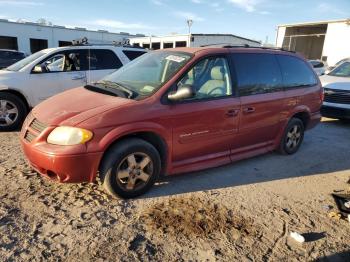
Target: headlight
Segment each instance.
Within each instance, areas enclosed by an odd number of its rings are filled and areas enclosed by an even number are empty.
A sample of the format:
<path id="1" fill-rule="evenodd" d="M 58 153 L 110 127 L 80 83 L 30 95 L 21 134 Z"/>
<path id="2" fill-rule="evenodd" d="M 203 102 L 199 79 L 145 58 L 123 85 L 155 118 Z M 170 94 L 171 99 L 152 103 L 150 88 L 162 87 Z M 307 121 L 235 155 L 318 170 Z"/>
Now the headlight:
<path id="1" fill-rule="evenodd" d="M 50 134 L 47 139 L 48 144 L 61 145 L 67 146 L 70 145 L 74 145 L 83 144 L 91 140 L 93 136 L 93 132 L 84 129 L 72 127 L 61 126 L 54 129 Z"/>

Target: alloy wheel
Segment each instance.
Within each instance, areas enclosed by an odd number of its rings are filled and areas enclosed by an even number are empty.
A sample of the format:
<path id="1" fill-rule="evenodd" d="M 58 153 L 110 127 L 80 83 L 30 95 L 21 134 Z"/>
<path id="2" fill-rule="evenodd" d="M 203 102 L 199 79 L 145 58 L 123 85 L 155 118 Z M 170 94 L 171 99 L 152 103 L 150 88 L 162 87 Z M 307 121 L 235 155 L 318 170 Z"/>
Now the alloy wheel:
<path id="1" fill-rule="evenodd" d="M 17 106 L 13 103 L 7 100 L 2 99 L 1 101 L 0 99 L 0 126 L 9 126 L 16 122 L 17 119 L 19 114 Z"/>
<path id="2" fill-rule="evenodd" d="M 299 125 L 295 125 L 288 131 L 287 135 L 286 144 L 287 148 L 292 149 L 297 148 L 301 140 L 302 135 L 301 131 L 301 127 Z"/>
<path id="3" fill-rule="evenodd" d="M 120 163 L 117 169 L 116 176 L 118 184 L 123 188 L 128 191 L 138 190 L 145 186 L 153 173 L 153 163 L 150 156 L 144 153 L 138 152 L 137 153 L 133 153 L 124 158 Z"/>

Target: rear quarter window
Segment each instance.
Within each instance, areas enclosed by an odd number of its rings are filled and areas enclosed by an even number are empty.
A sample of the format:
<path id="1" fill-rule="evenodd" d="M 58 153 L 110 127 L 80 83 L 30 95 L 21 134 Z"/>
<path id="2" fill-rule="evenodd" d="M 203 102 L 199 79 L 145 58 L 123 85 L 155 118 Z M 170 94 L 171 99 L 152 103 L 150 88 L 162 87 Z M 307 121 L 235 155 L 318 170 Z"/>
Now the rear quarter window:
<path id="1" fill-rule="evenodd" d="M 275 57 L 273 54 L 265 54 L 261 53 L 257 54 L 251 53 L 236 53 L 231 55 L 236 73 L 238 89 L 239 96 L 243 96 L 259 94 L 268 93 L 282 90 L 282 78 L 279 66 Z"/>
<path id="2" fill-rule="evenodd" d="M 306 63 L 306 62 L 296 57 L 285 55 L 276 55 L 278 61 L 281 68 L 283 80 L 283 84 L 285 88 L 291 88 L 307 86 L 312 86 L 317 84 L 317 80 L 313 71 Z"/>
<path id="3" fill-rule="evenodd" d="M 122 52 L 127 56 L 130 61 L 131 61 L 146 53 L 147 52 L 142 51 L 138 51 L 134 50 L 136 51 L 128 50 L 123 50 Z"/>

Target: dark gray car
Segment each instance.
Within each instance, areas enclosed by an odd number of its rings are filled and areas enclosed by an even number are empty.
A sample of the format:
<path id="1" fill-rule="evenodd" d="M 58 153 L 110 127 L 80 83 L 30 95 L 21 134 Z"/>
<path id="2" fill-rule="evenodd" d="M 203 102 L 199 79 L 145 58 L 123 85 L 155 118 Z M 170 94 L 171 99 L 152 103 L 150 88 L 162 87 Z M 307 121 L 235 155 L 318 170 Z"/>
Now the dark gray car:
<path id="1" fill-rule="evenodd" d="M 22 52 L 16 51 L 14 50 L 0 49 L 0 69 L 6 68 L 7 67 L 21 60 L 27 56 Z"/>

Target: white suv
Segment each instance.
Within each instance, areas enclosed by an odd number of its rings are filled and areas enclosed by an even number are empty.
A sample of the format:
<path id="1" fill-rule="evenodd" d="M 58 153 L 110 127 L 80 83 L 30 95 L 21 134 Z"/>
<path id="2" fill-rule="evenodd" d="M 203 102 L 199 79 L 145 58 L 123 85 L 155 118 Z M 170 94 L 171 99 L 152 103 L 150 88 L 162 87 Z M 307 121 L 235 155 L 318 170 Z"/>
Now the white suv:
<path id="1" fill-rule="evenodd" d="M 346 59 L 326 75 L 320 77 L 320 79 L 324 88 L 324 94 L 325 96 L 323 105 L 321 111 L 322 115 L 326 117 L 335 118 L 342 120 L 350 120 L 350 59 Z"/>
<path id="2" fill-rule="evenodd" d="M 0 131 L 11 131 L 19 128 L 30 109 L 46 99 L 56 94 L 75 87 L 83 86 L 89 83 L 97 81 L 134 59 L 145 53 L 144 49 L 126 46 L 103 45 L 74 45 L 72 46 L 47 49 L 38 52 L 0 71 Z"/>

